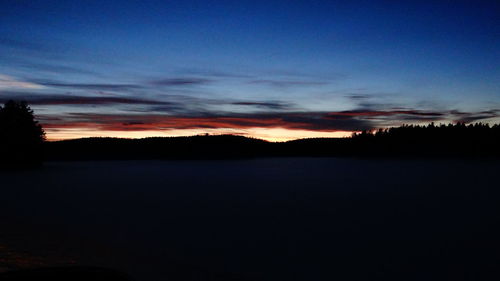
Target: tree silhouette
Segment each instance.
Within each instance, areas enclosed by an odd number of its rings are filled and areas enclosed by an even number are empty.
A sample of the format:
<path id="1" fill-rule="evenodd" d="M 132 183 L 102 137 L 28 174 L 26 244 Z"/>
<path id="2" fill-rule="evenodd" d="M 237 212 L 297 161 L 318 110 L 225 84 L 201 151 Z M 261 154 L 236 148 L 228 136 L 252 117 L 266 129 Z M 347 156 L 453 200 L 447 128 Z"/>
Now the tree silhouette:
<path id="1" fill-rule="evenodd" d="M 45 138 L 45 134 L 42 128 L 35 119 L 33 112 L 26 102 L 23 101 L 19 102 L 10 100 L 6 102 L 2 108 L 0 105 L 0 145 L 1 149 L 0 160 L 0 167 L 7 168 L 18 168 L 38 166 L 42 163 L 43 154 L 42 149 Z"/>
<path id="2" fill-rule="evenodd" d="M 491 126 L 488 124 L 479 123 L 471 124 L 460 123 L 452 124 L 443 124 L 437 125 L 432 123 L 426 126 L 410 125 L 406 125 L 373 131 L 365 131 L 353 134 L 351 139 L 354 143 L 355 148 L 374 155 L 385 156 L 405 155 L 428 156 L 500 156 L 500 150 L 498 144 L 500 141 L 500 127 L 498 124 Z"/>

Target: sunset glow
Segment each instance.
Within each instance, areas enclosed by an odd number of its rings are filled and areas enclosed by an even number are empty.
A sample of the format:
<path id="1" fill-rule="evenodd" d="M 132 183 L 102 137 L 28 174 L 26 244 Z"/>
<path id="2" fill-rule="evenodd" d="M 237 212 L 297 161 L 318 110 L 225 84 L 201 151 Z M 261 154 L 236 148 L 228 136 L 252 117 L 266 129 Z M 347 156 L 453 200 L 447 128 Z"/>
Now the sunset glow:
<path id="1" fill-rule="evenodd" d="M 313 137 L 343 137 L 357 131 L 412 124 L 472 122 L 500 123 L 499 67 L 497 10 L 487 5 L 461 3 L 453 5 L 441 3 L 395 3 L 385 5 L 369 2 L 361 5 L 349 2 L 319 1 L 313 5 L 305 1 L 242 1 L 209 3 L 193 1 L 168 1 L 164 3 L 123 1 L 65 1 L 52 5 L 39 1 L 12 1 L 2 7 L 0 31 L 0 103 L 10 99 L 28 101 L 50 140 L 97 136 L 129 137 L 138 138 L 152 136 L 182 136 L 200 134 L 236 134 L 276 141 Z"/>
<path id="2" fill-rule="evenodd" d="M 277 128 L 250 128 L 243 130 L 229 128 L 209 129 L 162 130 L 125 131 L 112 131 L 88 129 L 62 128 L 64 129 L 47 129 L 47 140 L 52 141 L 92 137 L 107 137 L 130 138 L 164 137 L 190 136 L 207 134 L 212 135 L 218 135 L 225 134 L 238 135 L 261 139 L 273 142 L 278 142 L 306 138 L 316 138 L 320 137 L 339 138 L 351 136 L 352 132 L 343 131 L 333 132 L 320 132 L 304 130 L 292 130 Z"/>

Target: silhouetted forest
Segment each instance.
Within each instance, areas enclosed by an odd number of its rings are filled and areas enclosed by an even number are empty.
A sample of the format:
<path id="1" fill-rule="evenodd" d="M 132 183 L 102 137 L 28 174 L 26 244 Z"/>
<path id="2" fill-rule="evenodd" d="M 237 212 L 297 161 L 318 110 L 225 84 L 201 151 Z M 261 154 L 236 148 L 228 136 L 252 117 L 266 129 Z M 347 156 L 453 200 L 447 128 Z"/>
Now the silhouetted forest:
<path id="1" fill-rule="evenodd" d="M 352 135 L 352 144 L 355 148 L 359 149 L 361 153 L 370 155 L 391 156 L 403 155 L 424 156 L 500 156 L 500 125 L 498 124 L 491 126 L 487 124 L 477 123 L 467 125 L 463 123 L 453 124 L 446 124 L 436 125 L 432 122 L 430 125 L 424 126 L 405 125 L 398 127 L 382 129 L 372 132 L 363 132 Z"/>
<path id="2" fill-rule="evenodd" d="M 45 134 L 42 128 L 35 119 L 32 111 L 26 102 L 7 101 L 3 107 L 0 106 L 0 144 L 1 150 L 0 167 L 7 168 L 32 167 L 38 166 L 42 163 L 43 155 L 43 143 L 45 139 Z"/>
<path id="3" fill-rule="evenodd" d="M 106 138 L 86 138 L 60 141 L 46 142 L 44 131 L 35 119 L 32 111 L 26 102 L 8 101 L 0 110 L 0 144 L 2 151 L 0 166 L 5 168 L 32 167 L 40 165 L 43 159 L 52 160 L 149 159 L 216 159 L 262 157 L 301 157 L 344 156 L 369 157 L 500 157 L 500 125 L 491 125 L 479 123 L 467 125 L 463 123 L 442 125 L 431 124 L 426 126 L 408 125 L 374 131 L 365 131 L 353 134 L 350 138 L 310 138 L 278 143 L 268 142 L 263 140 L 233 135 L 202 135 L 187 137 L 158 137 L 138 139 Z"/>
<path id="4" fill-rule="evenodd" d="M 89 138 L 52 142 L 46 142 L 47 158 L 55 160 L 129 159 L 213 159 L 263 157 L 292 157 L 303 156 L 307 157 L 338 156 L 373 157 L 500 157 L 500 125 L 475 124 L 467 125 L 460 123 L 458 124 L 417 126 L 409 125 L 370 132 L 366 131 L 354 134 L 349 138 L 319 138 L 303 139 L 278 143 L 268 142 L 263 140 L 231 135 L 194 136 L 190 137 L 161 137 L 138 139 L 100 138 Z"/>

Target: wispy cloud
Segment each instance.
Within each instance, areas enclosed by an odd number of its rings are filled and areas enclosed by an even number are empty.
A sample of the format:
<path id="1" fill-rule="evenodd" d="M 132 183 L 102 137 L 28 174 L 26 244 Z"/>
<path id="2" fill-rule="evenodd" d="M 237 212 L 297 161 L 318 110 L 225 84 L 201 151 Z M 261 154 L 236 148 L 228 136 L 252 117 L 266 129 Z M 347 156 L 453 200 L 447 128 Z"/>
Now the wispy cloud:
<path id="1" fill-rule="evenodd" d="M 237 79 L 242 78 L 240 79 L 247 78 L 253 78 L 256 76 L 254 75 L 244 74 L 238 71 L 231 72 L 225 71 L 212 70 L 200 69 L 182 69 L 178 72 L 182 75 L 189 75 L 206 77 L 213 78 L 232 78 Z"/>
<path id="2" fill-rule="evenodd" d="M 127 131 L 142 130 L 196 129 L 204 128 L 208 129 L 221 128 L 232 128 L 236 129 L 255 128 L 274 128 L 299 129 L 325 131 L 353 131 L 371 128 L 371 125 L 366 120 L 348 119 L 344 119 L 338 120 L 326 118 L 325 113 L 298 113 L 276 114 L 265 113 L 261 114 L 238 114 L 218 115 L 195 117 L 197 116 L 171 116 L 151 114 L 137 115 L 120 115 L 79 113 L 66 116 L 64 122 L 49 122 L 43 125 L 47 128 L 91 128 L 99 130 Z"/>
<path id="3" fill-rule="evenodd" d="M 434 112 L 428 112 L 416 110 L 393 110 L 381 111 L 359 110 L 354 110 L 350 111 L 342 111 L 328 114 L 333 118 L 340 118 L 348 116 L 352 116 L 352 117 L 356 116 L 360 117 L 361 116 L 388 116 L 401 115 L 424 116 L 430 116 L 435 117 L 444 116 L 444 113 Z"/>
<path id="4" fill-rule="evenodd" d="M 167 78 L 150 81 L 151 86 L 152 85 L 161 86 L 186 86 L 197 85 L 206 84 L 210 82 L 212 82 L 212 80 L 203 78 L 181 77 L 179 78 Z"/>
<path id="5" fill-rule="evenodd" d="M 135 114 L 109 114 L 75 113 L 52 119 L 48 116 L 43 116 L 41 120 L 46 128 L 52 129 L 63 128 L 75 128 L 112 131 L 174 130 L 185 129 L 225 129 L 278 128 L 294 130 L 306 130 L 320 132 L 355 131 L 375 129 L 388 125 L 391 121 L 406 122 L 415 122 L 445 120 L 458 114 L 454 112 L 423 112 L 414 110 L 406 111 L 382 111 L 378 112 L 370 111 L 312 112 L 290 112 L 282 113 L 270 112 L 234 114 L 236 113 L 218 114 L 207 112 L 200 114 L 191 113 L 191 115 L 168 115 L 149 113 Z M 475 121 L 482 117 L 489 118 L 493 116 L 499 117 L 499 110 L 494 110 L 490 112 L 469 113 L 459 112 L 463 119 L 467 117 Z"/>
<path id="6" fill-rule="evenodd" d="M 41 73 L 72 74 L 94 75 L 95 77 L 96 72 L 82 68 L 83 67 L 65 65 L 57 62 L 36 62 L 32 60 L 22 58 L 8 57 L 0 55 L 0 57 L 3 61 L 8 63 L 12 67 L 18 69 L 33 71 Z"/>
<path id="7" fill-rule="evenodd" d="M 40 89 L 44 87 L 41 84 L 23 81 L 20 81 L 10 76 L 0 74 L 0 90 L 9 89 Z"/>
<path id="8" fill-rule="evenodd" d="M 106 114 L 75 112 L 71 114 L 60 113 L 52 115 L 44 112 L 41 116 L 41 121 L 46 128 L 50 129 L 65 128 L 119 131 L 163 130 L 196 129 L 239 129 L 262 128 L 278 128 L 294 130 L 306 130 L 320 132 L 355 131 L 378 128 L 406 123 L 437 122 L 472 122 L 500 117 L 500 110 L 496 109 L 485 110 L 477 112 L 468 112 L 453 110 L 424 110 L 412 108 L 390 108 L 386 109 L 368 108 L 358 108 L 353 110 L 335 111 L 297 111 L 293 104 L 281 101 L 256 101 L 224 99 L 202 99 L 184 96 L 152 96 L 138 97 L 130 95 L 87 95 L 26 93 L 26 91 L 2 91 L 0 95 L 0 102 L 9 99 L 27 100 L 30 104 L 47 108 L 52 106 L 69 105 L 85 105 L 113 107 L 121 110 L 122 114 Z M 208 105 L 242 106 L 242 112 L 228 112 L 218 110 Z"/>
<path id="9" fill-rule="evenodd" d="M 28 101 L 31 105 L 117 105 L 121 104 L 138 105 L 152 105 L 171 106 L 177 104 L 173 102 L 167 102 L 163 101 L 129 97 L 99 96 L 89 96 L 67 95 L 61 95 L 31 94 L 27 95 L 17 92 L 4 92 L 0 97 L 1 102 L 11 99 Z"/>
<path id="10" fill-rule="evenodd" d="M 346 96 L 346 97 L 352 100 L 356 101 L 360 101 L 370 99 L 374 97 L 372 95 L 364 94 L 356 94 L 352 93 L 347 95 Z"/>
<path id="11" fill-rule="evenodd" d="M 40 85 L 49 87 L 64 88 L 72 89 L 95 90 L 120 90 L 139 89 L 143 86 L 136 84 L 126 84 L 104 83 L 71 83 L 61 82 L 49 80 L 43 80 L 37 79 L 32 81 Z"/>
<path id="12" fill-rule="evenodd" d="M 264 109 L 283 110 L 292 108 L 291 104 L 282 102 L 274 101 L 276 102 L 255 102 L 241 101 L 239 102 L 235 102 L 231 103 L 232 105 L 247 106 L 260 108 Z"/>
<path id="13" fill-rule="evenodd" d="M 494 110 L 490 110 L 482 111 L 474 113 L 470 113 L 458 111 L 456 110 L 451 112 L 452 114 L 456 116 L 454 121 L 457 122 L 470 123 L 478 121 L 492 118 L 496 118 L 500 117 L 500 109 L 492 109 Z"/>
<path id="14" fill-rule="evenodd" d="M 317 86 L 321 86 L 329 84 L 327 83 L 329 82 L 322 81 L 318 81 L 296 80 L 281 80 L 275 79 L 277 80 L 271 79 L 259 79 L 255 80 L 252 80 L 247 83 L 254 84 L 261 84 L 270 86 L 275 87 L 296 87 Z"/>
<path id="15" fill-rule="evenodd" d="M 202 78 L 182 77 L 176 78 L 168 78 L 155 80 L 145 81 L 137 83 L 76 83 L 59 81 L 44 79 L 32 79 L 31 82 L 48 87 L 69 89 L 88 90 L 117 91 L 125 91 L 143 89 L 149 89 L 157 87 L 192 86 L 206 84 L 212 82 L 212 80 Z M 58 70 L 64 70 L 64 66 Z M 54 66 L 56 70 L 60 67 Z"/>

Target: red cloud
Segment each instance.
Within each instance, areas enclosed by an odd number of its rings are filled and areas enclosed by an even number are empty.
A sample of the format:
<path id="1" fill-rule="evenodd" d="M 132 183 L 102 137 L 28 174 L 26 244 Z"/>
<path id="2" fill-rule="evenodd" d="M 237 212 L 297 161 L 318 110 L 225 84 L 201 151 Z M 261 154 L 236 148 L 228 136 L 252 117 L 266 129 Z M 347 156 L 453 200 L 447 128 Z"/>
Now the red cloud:
<path id="1" fill-rule="evenodd" d="M 233 128 L 242 129 L 254 127 L 262 127 L 273 128 L 277 127 L 290 129 L 297 128 L 308 127 L 308 123 L 294 122 L 287 122 L 280 118 L 264 118 L 264 119 L 245 117 L 174 117 L 158 115 L 125 116 L 111 115 L 95 115 L 85 114 L 84 118 L 80 118 L 86 121 L 74 121 L 68 120 L 63 123 L 47 123 L 42 125 L 46 128 L 93 128 L 101 130 L 124 131 L 156 130 L 161 129 L 184 129 L 207 128 Z"/>
<path id="2" fill-rule="evenodd" d="M 214 115 L 202 116 L 175 116 L 156 114 L 128 114 L 124 115 L 102 114 L 74 113 L 60 119 L 50 119 L 50 115 L 42 118 L 45 122 L 44 127 L 53 129 L 62 128 L 82 128 L 112 131 L 131 131 L 210 128 L 210 129 L 225 128 L 243 129 L 250 128 L 276 128 L 309 130 L 330 132 L 339 131 L 357 131 L 378 127 L 370 117 L 388 117 L 392 119 L 413 120 L 437 120 L 444 119 L 447 114 L 434 112 L 425 112 L 414 110 L 395 110 L 393 111 L 351 111 L 329 112 L 298 112 L 278 113 L 230 114 L 223 116 Z"/>

